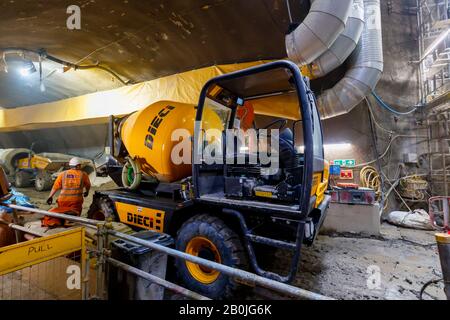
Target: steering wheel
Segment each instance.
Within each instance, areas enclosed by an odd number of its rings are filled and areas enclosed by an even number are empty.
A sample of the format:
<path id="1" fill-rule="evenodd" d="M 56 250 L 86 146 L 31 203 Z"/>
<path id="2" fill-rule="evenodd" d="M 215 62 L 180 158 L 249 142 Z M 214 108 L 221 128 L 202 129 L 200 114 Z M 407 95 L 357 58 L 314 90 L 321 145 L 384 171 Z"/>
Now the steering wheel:
<path id="1" fill-rule="evenodd" d="M 282 129 L 287 125 L 288 121 L 289 120 L 283 119 L 280 119 L 276 120 L 272 122 L 268 125 L 261 129 L 267 129 L 271 127 L 280 122 L 280 126 L 279 129 L 281 132 L 281 128 Z"/>

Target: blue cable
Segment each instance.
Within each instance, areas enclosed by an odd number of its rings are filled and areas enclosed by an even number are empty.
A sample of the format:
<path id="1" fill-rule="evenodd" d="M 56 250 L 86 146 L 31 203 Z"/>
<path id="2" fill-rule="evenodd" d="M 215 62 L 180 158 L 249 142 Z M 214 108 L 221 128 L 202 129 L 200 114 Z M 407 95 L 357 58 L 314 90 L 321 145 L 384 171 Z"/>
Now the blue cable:
<path id="1" fill-rule="evenodd" d="M 407 115 L 411 114 L 417 110 L 419 108 L 417 107 L 416 107 L 409 111 L 405 112 L 400 112 L 394 109 L 387 104 L 373 91 L 372 90 L 372 94 L 374 98 L 375 98 L 379 105 L 391 112 L 398 115 Z"/>

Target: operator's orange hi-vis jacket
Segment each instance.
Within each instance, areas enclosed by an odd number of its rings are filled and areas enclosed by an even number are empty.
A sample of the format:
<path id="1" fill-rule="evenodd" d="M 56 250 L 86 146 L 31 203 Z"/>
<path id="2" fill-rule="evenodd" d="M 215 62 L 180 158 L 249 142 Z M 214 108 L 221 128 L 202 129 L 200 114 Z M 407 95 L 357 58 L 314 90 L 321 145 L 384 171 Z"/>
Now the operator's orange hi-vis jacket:
<path id="1" fill-rule="evenodd" d="M 83 202 L 84 201 L 83 196 L 84 189 L 90 189 L 91 185 L 88 175 L 83 171 L 74 169 L 70 169 L 61 173 L 57 178 L 53 186 L 52 192 L 55 191 L 61 190 L 57 200 L 57 207 L 48 211 L 58 213 L 81 215 Z M 61 219 L 52 218 L 47 216 L 42 221 L 42 226 L 53 227 L 62 225 Z"/>

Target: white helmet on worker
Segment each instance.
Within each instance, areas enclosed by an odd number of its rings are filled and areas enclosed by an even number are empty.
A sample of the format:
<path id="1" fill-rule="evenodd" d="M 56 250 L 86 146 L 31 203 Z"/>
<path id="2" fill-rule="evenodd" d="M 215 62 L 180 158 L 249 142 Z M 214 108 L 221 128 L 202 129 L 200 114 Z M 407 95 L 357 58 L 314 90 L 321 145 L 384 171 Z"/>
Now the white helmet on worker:
<path id="1" fill-rule="evenodd" d="M 74 156 L 71 160 L 70 158 L 69 165 L 71 167 L 75 167 L 79 165 L 81 165 L 81 160 L 79 158 L 75 157 Z"/>

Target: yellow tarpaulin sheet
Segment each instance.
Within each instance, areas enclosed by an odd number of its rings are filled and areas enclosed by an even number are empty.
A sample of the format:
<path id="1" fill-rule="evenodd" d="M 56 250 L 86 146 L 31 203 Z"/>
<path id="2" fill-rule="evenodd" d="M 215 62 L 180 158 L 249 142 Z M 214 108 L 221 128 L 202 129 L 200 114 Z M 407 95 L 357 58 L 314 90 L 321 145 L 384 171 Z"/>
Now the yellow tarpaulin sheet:
<path id="1" fill-rule="evenodd" d="M 173 75 L 145 82 L 108 91 L 99 92 L 54 102 L 11 109 L 0 110 L 0 131 L 12 131 L 54 127 L 70 125 L 82 125 L 106 122 L 110 115 L 118 116 L 128 114 L 148 106 L 155 102 L 163 100 L 194 104 L 198 103 L 199 95 L 202 88 L 207 81 L 216 76 L 262 64 L 269 61 L 257 61 L 247 63 L 213 66 Z M 276 116 L 278 114 L 291 119 L 298 119 L 298 103 L 296 97 L 292 95 L 283 97 L 270 98 L 269 100 L 252 102 L 256 113 Z"/>

